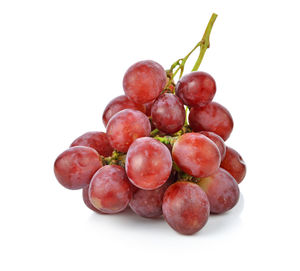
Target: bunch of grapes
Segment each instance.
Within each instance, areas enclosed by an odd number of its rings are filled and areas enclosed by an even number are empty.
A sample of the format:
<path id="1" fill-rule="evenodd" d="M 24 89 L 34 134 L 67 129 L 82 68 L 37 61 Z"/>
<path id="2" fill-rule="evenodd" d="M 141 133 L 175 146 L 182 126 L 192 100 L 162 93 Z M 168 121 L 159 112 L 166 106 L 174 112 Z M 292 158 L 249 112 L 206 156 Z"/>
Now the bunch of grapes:
<path id="1" fill-rule="evenodd" d="M 213 14 L 202 39 L 187 56 L 175 62 L 166 72 L 161 65 L 151 60 L 141 61 L 131 66 L 124 75 L 123 86 L 125 94 L 115 98 L 106 105 L 102 118 L 106 132 L 88 132 L 77 138 L 68 149 L 59 155 L 54 164 L 54 169 L 57 180 L 67 189 L 82 189 L 83 200 L 87 207 L 100 214 L 116 214 L 129 207 L 136 214 L 146 218 L 156 218 L 162 216 L 173 229 L 182 234 L 194 234 L 206 224 L 210 213 L 219 214 L 226 212 L 237 204 L 239 197 L 239 183 L 244 179 L 246 171 L 245 163 L 239 153 L 225 144 L 233 129 L 233 120 L 230 113 L 224 106 L 212 101 L 216 92 L 216 82 L 210 74 L 197 71 L 206 50 L 209 46 L 209 34 L 217 15 Z M 200 46 L 200 53 L 192 72 L 182 77 L 185 63 L 190 54 Z M 175 84 L 174 78 L 180 70 L 179 81 Z"/>

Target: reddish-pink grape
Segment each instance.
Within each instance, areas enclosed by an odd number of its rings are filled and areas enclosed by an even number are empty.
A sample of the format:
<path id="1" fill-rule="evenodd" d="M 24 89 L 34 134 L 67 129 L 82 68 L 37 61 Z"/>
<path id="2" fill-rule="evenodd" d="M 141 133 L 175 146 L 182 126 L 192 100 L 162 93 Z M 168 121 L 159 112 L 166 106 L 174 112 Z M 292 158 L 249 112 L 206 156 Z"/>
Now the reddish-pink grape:
<path id="1" fill-rule="evenodd" d="M 183 103 L 189 106 L 199 106 L 204 105 L 211 102 L 216 92 L 216 85 L 215 81 L 212 76 L 205 72 L 195 71 L 197 72 L 192 72 L 184 76 L 180 79 L 176 85 L 176 95 L 182 99 Z"/>
<path id="2" fill-rule="evenodd" d="M 233 120 L 230 113 L 226 108 L 219 104 L 214 102 L 212 102 L 204 106 L 192 107 L 189 116 L 189 123 L 194 132 L 206 131 L 210 131 L 215 133 L 222 137 L 224 141 L 229 137 L 232 131 L 233 127 Z"/>
<path id="3" fill-rule="evenodd" d="M 243 159 L 239 153 L 233 149 L 227 146 L 226 149 L 226 154 L 221 164 L 221 167 L 227 171 L 233 176 L 237 183 L 241 183 L 244 178 L 246 174 L 246 165 Z"/>
<path id="4" fill-rule="evenodd" d="M 172 158 L 170 152 L 166 146 L 160 142 L 152 138 L 144 137 L 136 140 L 132 143 L 127 153 L 125 167 L 127 175 L 129 179 L 133 184 L 139 188 L 147 190 L 152 190 L 157 188 L 161 186 L 166 182 L 170 175 L 172 168 Z"/>
<path id="5" fill-rule="evenodd" d="M 149 60 L 141 61 L 136 63 L 129 68 L 125 74 L 123 80 L 123 86 L 125 94 L 134 102 L 139 104 L 143 104 L 151 102 L 155 100 L 163 90 L 166 84 L 167 79 L 166 74 L 162 66 L 156 62 Z"/>
<path id="6" fill-rule="evenodd" d="M 177 139 L 173 146 L 172 153 L 173 158 L 176 164 L 185 172 L 195 177 L 205 177 L 209 176 L 213 173 L 218 169 L 220 165 L 221 159 L 220 153 L 215 143 L 211 140 L 205 136 L 198 133 L 186 133 Z"/>
<path id="7" fill-rule="evenodd" d="M 208 199 L 204 191 L 196 184 L 189 182 L 181 182 L 179 181 L 169 186 L 164 195 L 162 208 L 163 210 L 163 214 L 167 222 L 173 229 L 182 234 L 190 235 L 195 233 L 199 231 L 206 223 L 210 212 L 209 203 Z"/>
<path id="8" fill-rule="evenodd" d="M 221 156 L 221 161 L 225 157 L 226 149 L 225 143 L 223 139 L 218 135 L 212 132 L 206 131 L 202 131 L 199 133 L 204 135 L 213 141 L 217 146 L 220 152 Z"/>
<path id="9" fill-rule="evenodd" d="M 117 213 L 123 211 L 128 205 L 130 201 L 132 195 L 131 186 L 126 175 L 125 170 L 121 166 L 115 165 L 106 165 L 97 171 L 93 177 L 90 184 L 89 189 L 89 197 L 90 201 L 94 207 L 102 212 L 107 213 Z"/>
<path id="10" fill-rule="evenodd" d="M 87 207 L 95 212 L 102 214 L 104 214 L 104 213 L 94 207 L 90 201 L 89 196 L 89 186 L 87 186 L 82 189 L 82 194 L 83 200 L 85 204 Z"/>
<path id="11" fill-rule="evenodd" d="M 121 152 L 127 152 L 129 147 L 136 138 L 142 137 L 149 136 L 151 131 L 151 126 L 148 117 L 144 114 L 139 111 L 130 109 L 126 109 L 119 112 L 112 117 L 109 122 L 107 126 L 107 135 L 110 143 L 113 148 Z"/>
<path id="12" fill-rule="evenodd" d="M 162 203 L 164 194 L 166 190 L 171 183 L 173 183 L 173 179 L 169 177 L 169 180 L 164 184 L 160 187 L 154 190 L 145 190 L 137 188 L 133 193 L 133 196 L 129 204 L 130 208 L 138 215 L 148 218 L 153 218 L 160 217 L 162 214 Z"/>
<path id="13" fill-rule="evenodd" d="M 239 188 L 237 183 L 235 180 L 228 172 L 221 168 L 219 168 L 215 173 L 208 177 L 201 179 L 198 183 L 200 187 L 204 190 L 207 195 L 210 205 L 210 209 L 211 213 L 215 213 L 218 214 L 223 213 L 233 208 L 237 204 L 239 197 Z"/>
<path id="14" fill-rule="evenodd" d="M 170 93 L 166 93 L 159 96 L 152 106 L 151 113 L 152 121 L 156 128 L 166 133 L 174 133 L 180 130 L 184 124 L 185 120 L 185 110 L 183 104 L 178 97 Z"/>
<path id="15" fill-rule="evenodd" d="M 66 150 L 58 156 L 54 164 L 54 169 L 55 175 L 58 181 L 65 187 L 69 189 L 78 189 L 82 188 L 86 186 L 90 183 L 92 177 L 97 170 L 102 166 L 102 162 L 99 155 L 96 150 L 89 147 L 81 146 L 76 146 Z"/>
<path id="16" fill-rule="evenodd" d="M 134 103 L 134 102 L 130 100 L 127 96 L 123 95 L 119 96 L 110 101 L 104 110 L 102 117 L 103 122 L 105 127 L 107 126 L 108 122 L 111 118 L 111 117 L 122 110 L 127 109 L 131 109 L 138 110 L 144 113 L 146 112 L 146 107 L 143 105 Z"/>
<path id="17" fill-rule="evenodd" d="M 76 139 L 71 145 L 71 147 L 78 146 L 83 146 L 90 147 L 94 149 L 101 155 L 105 157 L 107 157 L 111 155 L 113 151 L 113 149 L 109 142 L 108 138 L 104 132 L 87 132 L 81 136 Z"/>
<path id="18" fill-rule="evenodd" d="M 155 101 L 148 103 L 147 103 L 144 105 L 146 110 L 145 113 L 147 116 L 151 116 L 151 109 L 154 102 Z"/>

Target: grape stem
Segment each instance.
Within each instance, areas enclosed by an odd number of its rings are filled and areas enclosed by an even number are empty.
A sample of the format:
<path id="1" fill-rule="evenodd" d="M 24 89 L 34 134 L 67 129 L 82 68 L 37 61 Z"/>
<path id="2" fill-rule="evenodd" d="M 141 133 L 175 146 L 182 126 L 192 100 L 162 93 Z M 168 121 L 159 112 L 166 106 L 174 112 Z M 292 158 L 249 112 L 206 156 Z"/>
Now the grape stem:
<path id="1" fill-rule="evenodd" d="M 125 167 L 125 163 L 126 155 L 127 154 L 116 151 L 113 151 L 112 155 L 108 157 L 101 156 L 102 164 L 105 165 L 119 165 L 123 167 Z"/>
<path id="2" fill-rule="evenodd" d="M 200 47 L 200 53 L 198 58 L 192 70 L 193 71 L 197 71 L 202 61 L 206 51 L 210 46 L 210 41 L 209 39 L 212 28 L 217 17 L 217 14 L 213 13 L 207 26 L 203 36 L 201 40 L 196 45 L 184 58 L 179 59 L 171 65 L 170 69 L 166 71 L 168 75 L 172 74 L 170 79 L 165 87 L 165 89 L 167 89 L 179 71 L 180 71 L 179 80 L 182 76 L 184 71 L 185 65 L 186 62 L 190 55 L 199 47 Z M 178 67 L 174 72 L 174 70 L 178 65 Z"/>
<path id="3" fill-rule="evenodd" d="M 153 137 L 153 138 L 159 141 L 164 144 L 169 144 L 173 146 L 175 142 L 178 138 L 177 136 L 173 137 L 171 136 L 167 136 L 159 137 L 161 136 L 157 136 Z"/>

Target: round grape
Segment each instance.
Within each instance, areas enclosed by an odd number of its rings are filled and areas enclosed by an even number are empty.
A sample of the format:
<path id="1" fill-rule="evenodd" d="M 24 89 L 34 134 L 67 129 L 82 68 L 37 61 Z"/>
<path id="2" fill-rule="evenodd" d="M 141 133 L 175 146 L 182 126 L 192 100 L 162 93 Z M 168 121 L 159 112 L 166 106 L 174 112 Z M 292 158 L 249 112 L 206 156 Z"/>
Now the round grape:
<path id="1" fill-rule="evenodd" d="M 111 156 L 113 149 L 109 142 L 108 138 L 104 132 L 88 132 L 79 137 L 74 141 L 73 142 L 70 147 L 79 146 L 83 146 L 90 147 L 94 149 L 101 155 L 105 157 Z"/>
<path id="2" fill-rule="evenodd" d="M 94 174 L 102 165 L 99 154 L 98 155 L 97 151 L 89 147 L 81 146 L 77 146 L 69 149 L 60 154 L 57 158 L 54 164 L 54 169 L 55 175 L 58 181 L 65 187 L 69 189 L 78 189 L 82 188 L 86 186 L 90 183 L 91 179 Z"/>
<path id="3" fill-rule="evenodd" d="M 210 176 L 202 179 L 198 182 L 199 186 L 204 190 L 208 198 L 210 205 L 210 209 L 211 213 L 220 214 L 225 212 L 233 208 L 237 203 L 239 199 L 239 188 L 237 183 L 233 177 L 226 171 L 221 168 Z"/>
<path id="4" fill-rule="evenodd" d="M 162 208 L 163 210 L 163 214 L 167 222 L 173 229 L 182 234 L 189 235 L 193 234 L 199 231 L 207 222 L 210 211 L 209 202 L 207 197 L 204 191 L 196 184 L 188 182 L 183 182 L 179 181 L 169 186 L 164 195 Z"/>
<path id="5" fill-rule="evenodd" d="M 210 131 L 215 133 L 222 137 L 224 141 L 229 137 L 232 131 L 233 127 L 233 120 L 230 113 L 226 108 L 219 104 L 214 102 L 212 102 L 206 105 L 197 107 L 192 107 L 190 111 L 189 118 L 189 123 L 194 132 L 205 131 Z"/>
<path id="6" fill-rule="evenodd" d="M 151 109 L 154 102 L 155 101 L 148 103 L 147 103 L 143 106 L 145 106 L 145 111 L 146 109 L 145 113 L 147 116 L 151 116 Z"/>
<path id="7" fill-rule="evenodd" d="M 82 194 L 83 200 L 86 206 L 93 211 L 101 214 L 105 214 L 104 213 L 94 207 L 90 201 L 89 196 L 89 186 L 87 186 L 82 189 Z"/>
<path id="8" fill-rule="evenodd" d="M 185 111 L 184 107 L 182 103 L 178 97 L 170 93 L 166 93 L 159 96 L 152 106 L 151 113 L 152 121 L 155 127 L 162 131 L 166 133 L 174 133 L 178 131 L 183 127 L 185 120 Z"/>
<path id="9" fill-rule="evenodd" d="M 130 201 L 132 194 L 131 187 L 127 177 L 125 171 L 121 166 L 115 165 L 106 165 L 97 171 L 93 177 L 90 184 L 89 189 L 89 197 L 90 201 L 94 207 L 102 212 L 107 213 L 117 213 L 123 211 L 128 205 Z"/>
<path id="10" fill-rule="evenodd" d="M 139 111 L 130 109 L 126 109 L 119 112 L 112 117 L 109 122 L 107 126 L 107 135 L 110 143 L 113 148 L 121 152 L 126 152 L 133 141 L 138 138 L 141 137 L 149 136 L 151 131 L 151 126 L 148 117 L 144 114 Z"/>
<path id="11" fill-rule="evenodd" d="M 220 165 L 221 159 L 220 153 L 215 143 L 205 136 L 198 133 L 186 133 L 180 137 L 176 140 L 172 150 L 172 155 L 175 162 L 183 171 L 195 177 L 205 177 L 209 176 L 213 173 L 218 169 Z"/>
<path id="12" fill-rule="evenodd" d="M 138 104 L 143 104 L 151 102 L 155 100 L 163 90 L 165 86 L 167 81 L 166 74 L 162 66 L 156 62 L 149 60 L 141 61 L 136 63 L 129 68 L 125 74 L 123 80 L 123 86 L 125 94 L 133 101 Z"/>
<path id="13" fill-rule="evenodd" d="M 172 168 L 172 158 L 170 152 L 166 146 L 160 142 L 152 138 L 145 137 L 137 139 L 133 142 L 129 149 L 127 154 L 126 159 L 125 167 L 127 175 L 129 179 L 133 184 L 139 188 L 147 190 L 152 190 L 157 188 L 163 185 L 167 180 L 170 175 Z"/>
<path id="14" fill-rule="evenodd" d="M 105 127 L 107 126 L 108 122 L 111 118 L 113 116 L 117 113 L 125 109 L 132 109 L 140 111 L 144 113 L 146 112 L 146 107 L 143 105 L 137 104 L 130 100 L 127 96 L 123 95 L 122 95 L 115 98 L 111 101 L 109 102 L 104 111 L 102 117 L 103 122 Z"/>
<path id="15" fill-rule="evenodd" d="M 176 85 L 176 95 L 181 98 L 184 104 L 190 107 L 195 106 L 199 106 L 204 105 L 211 102 L 216 92 L 216 85 L 215 81 L 212 76 L 207 73 L 203 72 L 195 71 L 184 76 L 180 79 Z"/>
<path id="16" fill-rule="evenodd" d="M 173 182 L 172 178 L 168 178 L 170 179 L 164 184 L 160 187 L 154 190 L 145 190 L 137 188 L 133 193 L 133 196 L 129 204 L 130 208 L 138 215 L 148 218 L 153 218 L 160 217 L 162 214 L 162 203 L 164 194 L 169 185 Z"/>
<path id="17" fill-rule="evenodd" d="M 221 167 L 227 171 L 233 176 L 237 183 L 241 183 L 244 178 L 246 174 L 246 165 L 243 159 L 239 153 L 233 149 L 227 146 L 226 149 L 226 154 L 221 164 Z"/>
<path id="18" fill-rule="evenodd" d="M 226 152 L 226 148 L 224 140 L 218 135 L 212 132 L 206 131 L 202 131 L 199 133 L 204 135 L 213 141 L 217 146 L 221 155 L 221 159 L 222 161 L 225 156 Z"/>

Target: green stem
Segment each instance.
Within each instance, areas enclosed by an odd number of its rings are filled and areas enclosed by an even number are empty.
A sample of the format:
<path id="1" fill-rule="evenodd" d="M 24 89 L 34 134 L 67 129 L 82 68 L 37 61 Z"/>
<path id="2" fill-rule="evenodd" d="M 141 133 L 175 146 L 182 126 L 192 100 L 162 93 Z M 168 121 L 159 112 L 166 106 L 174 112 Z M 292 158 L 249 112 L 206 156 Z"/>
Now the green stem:
<path id="1" fill-rule="evenodd" d="M 156 130 L 155 128 L 152 132 L 151 130 L 150 136 L 153 137 L 157 135 L 160 131 L 156 128 Z"/>
<path id="2" fill-rule="evenodd" d="M 212 28 L 217 17 L 217 14 L 213 13 L 207 26 L 204 34 L 201 41 L 200 42 L 200 53 L 198 58 L 192 70 L 193 71 L 197 71 L 202 61 L 206 51 L 210 46 L 210 41 L 209 39 Z"/>
<path id="3" fill-rule="evenodd" d="M 175 142 L 178 138 L 179 137 L 166 136 L 162 137 L 158 136 L 156 136 L 153 138 L 159 141 L 164 144 L 171 144 L 173 146 Z"/>
<path id="4" fill-rule="evenodd" d="M 194 48 L 183 58 L 181 58 L 174 62 L 171 66 L 169 70 L 167 70 L 167 74 L 171 74 L 171 78 L 170 79 L 167 83 L 165 87 L 165 89 L 167 89 L 179 71 L 180 71 L 179 80 L 182 76 L 184 71 L 185 65 L 186 62 L 190 55 L 199 47 L 200 47 L 200 53 L 198 58 L 192 70 L 193 71 L 197 71 L 203 59 L 205 53 L 207 49 L 210 45 L 209 39 L 212 28 L 215 21 L 217 17 L 217 14 L 213 13 L 207 26 L 204 34 L 200 42 L 198 42 Z M 175 67 L 177 69 L 174 71 Z"/>

